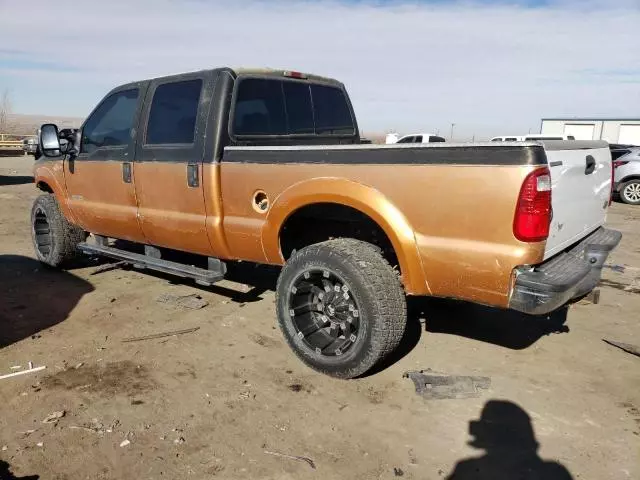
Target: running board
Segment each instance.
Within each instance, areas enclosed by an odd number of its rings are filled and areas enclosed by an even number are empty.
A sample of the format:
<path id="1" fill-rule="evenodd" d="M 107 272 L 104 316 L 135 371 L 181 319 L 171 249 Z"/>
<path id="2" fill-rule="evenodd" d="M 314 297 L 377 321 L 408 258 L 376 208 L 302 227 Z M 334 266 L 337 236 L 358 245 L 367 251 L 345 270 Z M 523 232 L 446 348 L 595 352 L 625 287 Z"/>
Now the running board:
<path id="1" fill-rule="evenodd" d="M 226 267 L 225 263 L 215 258 L 208 257 L 209 269 L 206 269 L 184 264 L 161 259 L 159 256 L 154 256 L 135 253 L 109 246 L 92 244 L 83 242 L 78 245 L 78 249 L 86 254 L 93 255 L 101 255 L 130 263 L 136 268 L 142 269 L 146 268 L 178 276 L 184 278 L 193 278 L 198 284 L 209 286 L 223 279 L 226 272 Z"/>

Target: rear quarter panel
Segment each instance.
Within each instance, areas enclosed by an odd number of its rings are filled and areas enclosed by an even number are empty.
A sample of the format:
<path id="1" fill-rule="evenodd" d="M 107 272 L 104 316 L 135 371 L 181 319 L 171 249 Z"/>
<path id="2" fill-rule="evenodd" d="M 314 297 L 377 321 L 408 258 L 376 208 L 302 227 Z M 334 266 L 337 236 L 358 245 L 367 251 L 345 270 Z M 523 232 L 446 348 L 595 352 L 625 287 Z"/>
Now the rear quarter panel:
<path id="1" fill-rule="evenodd" d="M 515 205 L 523 179 L 535 167 L 514 165 L 503 166 L 481 165 L 386 165 L 306 164 L 302 163 L 268 164 L 235 161 L 221 164 L 221 188 L 224 205 L 223 226 L 231 257 L 280 264 L 284 261 L 279 249 L 278 233 L 283 220 L 305 202 L 332 202 L 345 204 L 364 211 L 381 225 L 391 239 L 398 254 L 405 288 L 409 294 L 460 298 L 497 306 L 507 306 L 513 268 L 518 265 L 540 263 L 544 252 L 544 243 L 526 244 L 516 240 L 512 233 Z M 253 194 L 259 190 L 264 191 L 272 203 L 268 214 L 258 213 L 252 206 Z M 295 201 L 298 196 L 287 194 L 293 189 L 306 193 L 304 202 Z"/>

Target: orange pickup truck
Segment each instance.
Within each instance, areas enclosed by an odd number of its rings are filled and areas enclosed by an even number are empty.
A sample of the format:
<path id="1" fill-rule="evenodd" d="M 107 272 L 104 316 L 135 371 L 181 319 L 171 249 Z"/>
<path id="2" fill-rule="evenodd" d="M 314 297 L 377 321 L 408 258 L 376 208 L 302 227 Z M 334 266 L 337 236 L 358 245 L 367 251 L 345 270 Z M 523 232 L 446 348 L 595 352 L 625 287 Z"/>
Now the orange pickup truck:
<path id="1" fill-rule="evenodd" d="M 38 258 L 47 265 L 62 266 L 79 252 L 111 257 L 142 267 L 191 278 L 207 286 L 225 277 L 227 262 L 239 260 L 283 266 L 276 288 L 278 322 L 289 345 L 309 367 L 343 379 L 363 375 L 398 346 L 406 326 L 406 295 L 450 297 L 535 314 L 549 313 L 596 287 L 607 254 L 620 242 L 620 233 L 603 228 L 611 194 L 611 159 L 607 145 L 600 142 L 505 142 L 501 143 L 372 145 L 361 141 L 353 109 L 343 84 L 327 78 L 290 71 L 221 68 L 141 81 L 114 88 L 97 106 L 78 130 L 60 134 L 55 124 L 42 125 L 34 173 L 36 186 L 45 193 L 34 202 L 31 216 L 34 247 Z M 190 261 L 179 261 L 176 252 L 189 254 Z"/>

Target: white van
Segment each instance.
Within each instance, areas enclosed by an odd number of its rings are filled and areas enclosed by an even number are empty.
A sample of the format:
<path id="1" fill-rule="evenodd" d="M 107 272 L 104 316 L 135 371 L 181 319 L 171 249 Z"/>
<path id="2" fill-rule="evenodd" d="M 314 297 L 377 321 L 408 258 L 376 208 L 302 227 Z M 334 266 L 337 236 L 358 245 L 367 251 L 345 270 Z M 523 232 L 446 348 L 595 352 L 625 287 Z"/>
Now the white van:
<path id="1" fill-rule="evenodd" d="M 575 137 L 572 135 L 555 135 L 533 134 L 529 134 L 522 136 L 501 136 L 493 137 L 491 141 L 525 141 L 548 140 L 575 140 Z"/>

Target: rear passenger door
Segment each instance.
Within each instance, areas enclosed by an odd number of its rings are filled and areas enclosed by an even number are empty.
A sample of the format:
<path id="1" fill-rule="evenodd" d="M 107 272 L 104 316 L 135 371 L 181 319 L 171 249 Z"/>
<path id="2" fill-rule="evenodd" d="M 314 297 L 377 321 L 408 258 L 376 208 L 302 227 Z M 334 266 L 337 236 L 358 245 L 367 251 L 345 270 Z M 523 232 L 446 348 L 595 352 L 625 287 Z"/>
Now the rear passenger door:
<path id="1" fill-rule="evenodd" d="M 191 74 L 154 80 L 150 85 L 147 95 L 134 166 L 134 171 L 139 220 L 148 244 L 206 255 L 211 255 L 211 246 L 207 233 L 202 169 L 204 150 L 204 141 L 216 72 L 200 72 Z"/>

